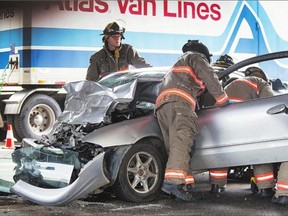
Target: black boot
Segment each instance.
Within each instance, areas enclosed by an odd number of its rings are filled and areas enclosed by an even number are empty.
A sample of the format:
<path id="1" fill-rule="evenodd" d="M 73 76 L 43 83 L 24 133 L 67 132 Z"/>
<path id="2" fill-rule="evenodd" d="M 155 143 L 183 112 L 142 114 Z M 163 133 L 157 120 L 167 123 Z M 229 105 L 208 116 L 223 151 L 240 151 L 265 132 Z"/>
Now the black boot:
<path id="1" fill-rule="evenodd" d="M 187 188 L 183 185 L 179 185 L 168 183 L 163 183 L 161 190 L 169 194 L 171 194 L 173 195 L 180 200 L 185 201 L 189 201 L 191 202 L 199 200 L 203 198 L 203 195 L 198 193 L 195 193 L 186 189 Z"/>
<path id="2" fill-rule="evenodd" d="M 262 198 L 269 198 L 274 197 L 272 196 L 276 193 L 275 192 L 272 188 L 267 188 L 265 189 L 259 189 L 258 193 L 257 195 Z"/>
<path id="3" fill-rule="evenodd" d="M 286 205 L 288 205 L 288 196 L 280 196 L 277 198 L 274 196 L 273 195 L 271 202 L 275 204 Z"/>
<path id="4" fill-rule="evenodd" d="M 220 186 L 217 184 L 212 184 L 211 187 L 210 193 L 217 194 L 222 193 L 220 192 L 225 192 L 226 188 L 226 185 L 222 186 Z"/>

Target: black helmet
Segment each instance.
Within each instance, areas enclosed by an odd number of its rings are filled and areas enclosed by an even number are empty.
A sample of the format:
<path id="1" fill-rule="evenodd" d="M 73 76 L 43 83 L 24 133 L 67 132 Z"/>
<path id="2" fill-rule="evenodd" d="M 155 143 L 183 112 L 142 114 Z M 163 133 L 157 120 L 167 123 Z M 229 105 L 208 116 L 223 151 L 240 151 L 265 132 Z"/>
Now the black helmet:
<path id="1" fill-rule="evenodd" d="M 109 36 L 116 34 L 121 34 L 123 40 L 124 39 L 125 39 L 123 35 L 125 31 L 125 28 L 121 27 L 118 23 L 114 21 L 115 22 L 108 23 L 103 31 L 103 33 L 99 35 L 104 35 L 103 39 L 102 37 L 103 42 L 105 42 Z"/>
<path id="2" fill-rule="evenodd" d="M 253 76 L 261 78 L 265 80 L 266 81 L 268 81 L 268 78 L 264 71 L 258 67 L 252 66 L 253 67 L 248 67 L 245 71 L 245 73 L 244 71 L 245 76 Z"/>
<path id="3" fill-rule="evenodd" d="M 223 67 L 224 68 L 228 68 L 228 67 L 233 65 L 234 64 L 233 59 L 232 57 L 226 54 L 225 54 L 223 55 L 222 55 L 217 59 L 215 63 L 213 63 L 213 66 Z"/>
<path id="4" fill-rule="evenodd" d="M 188 51 L 195 51 L 201 53 L 205 55 L 209 63 L 211 62 L 211 58 L 212 54 L 209 53 L 209 49 L 203 44 L 197 40 L 188 40 L 188 42 L 187 43 L 183 45 L 182 49 L 183 53 L 187 52 Z"/>

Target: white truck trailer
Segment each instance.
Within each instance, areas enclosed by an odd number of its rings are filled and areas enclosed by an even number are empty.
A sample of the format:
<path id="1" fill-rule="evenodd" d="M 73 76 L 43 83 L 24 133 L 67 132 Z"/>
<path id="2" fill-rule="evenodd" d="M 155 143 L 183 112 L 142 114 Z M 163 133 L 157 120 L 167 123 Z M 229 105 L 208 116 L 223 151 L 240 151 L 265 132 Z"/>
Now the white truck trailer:
<path id="1" fill-rule="evenodd" d="M 232 1 L 150 0 L 81 0 L 77 1 L 0 1 L 0 106 L 2 118 L 0 125 L 2 129 L 2 138 L 5 138 L 7 121 L 12 124 L 15 137 L 19 140 L 25 137 L 38 137 L 51 131 L 53 123 L 63 108 L 65 93 L 61 89 L 62 85 L 68 82 L 85 79 L 90 56 L 102 47 L 101 34 L 106 24 L 112 21 L 119 20 L 125 25 L 126 29 L 124 42 L 132 44 L 149 63 L 155 66 L 164 66 L 171 65 L 181 54 L 182 45 L 189 39 L 198 39 L 209 47 L 214 56 L 213 61 L 222 54 L 226 53 L 232 56 L 235 61 L 260 54 L 287 49 L 288 45 L 287 24 L 288 20 L 285 10 L 288 6 L 288 1 Z M 277 76 L 288 81 L 287 62 L 278 62 L 264 67 L 269 77 Z"/>

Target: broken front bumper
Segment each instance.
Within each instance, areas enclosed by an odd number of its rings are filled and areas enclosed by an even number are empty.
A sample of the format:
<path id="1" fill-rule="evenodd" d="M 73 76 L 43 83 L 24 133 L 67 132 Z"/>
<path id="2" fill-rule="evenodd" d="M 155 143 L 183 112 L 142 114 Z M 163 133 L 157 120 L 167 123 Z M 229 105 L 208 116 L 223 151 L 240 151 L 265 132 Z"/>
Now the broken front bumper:
<path id="1" fill-rule="evenodd" d="M 63 188 L 49 189 L 37 187 L 20 180 L 11 188 L 11 192 L 15 193 L 26 199 L 41 205 L 60 205 L 65 204 L 74 200 L 85 197 L 88 194 L 96 190 L 101 188 L 102 186 L 106 185 L 110 182 L 105 175 L 103 169 L 103 162 L 105 153 L 103 152 L 90 161 L 84 166 L 79 174 L 78 178 L 71 184 Z"/>

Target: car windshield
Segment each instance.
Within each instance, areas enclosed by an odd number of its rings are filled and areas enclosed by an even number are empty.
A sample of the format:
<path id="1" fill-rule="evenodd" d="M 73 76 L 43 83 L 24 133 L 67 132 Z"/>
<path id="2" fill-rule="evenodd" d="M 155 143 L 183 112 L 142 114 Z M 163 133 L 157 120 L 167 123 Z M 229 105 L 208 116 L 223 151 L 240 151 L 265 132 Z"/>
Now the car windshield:
<path id="1" fill-rule="evenodd" d="M 114 88 L 121 85 L 126 84 L 133 81 L 137 79 L 143 79 L 147 80 L 152 79 L 160 79 L 164 76 L 165 72 L 166 71 L 152 72 L 140 72 L 142 73 L 135 72 L 131 72 L 128 71 L 124 72 L 117 72 L 106 76 L 99 81 L 97 82 L 100 84 L 108 88 Z"/>

